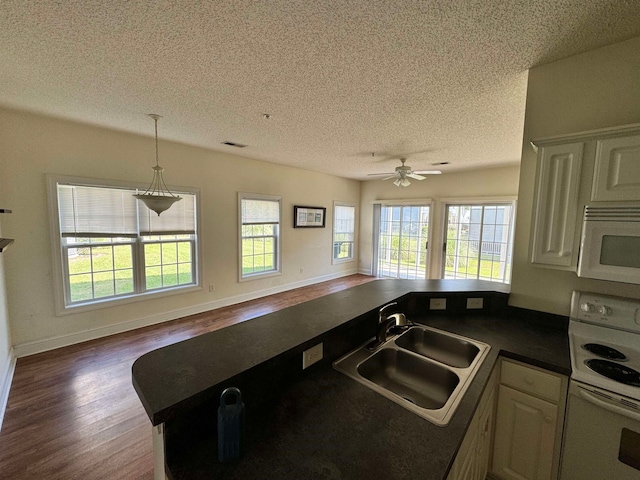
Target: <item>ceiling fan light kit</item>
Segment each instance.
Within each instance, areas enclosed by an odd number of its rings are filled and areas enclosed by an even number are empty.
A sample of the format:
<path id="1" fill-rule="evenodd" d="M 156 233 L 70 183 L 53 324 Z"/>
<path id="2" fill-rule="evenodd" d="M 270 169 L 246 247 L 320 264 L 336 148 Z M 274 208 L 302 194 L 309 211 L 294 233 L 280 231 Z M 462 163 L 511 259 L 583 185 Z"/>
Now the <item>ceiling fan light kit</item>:
<path id="1" fill-rule="evenodd" d="M 163 212 L 169 209 L 175 202 L 180 201 L 182 197 L 172 194 L 166 185 L 163 176 L 164 168 L 159 166 L 158 153 L 158 140 L 157 125 L 158 119 L 162 117 L 156 113 L 147 115 L 155 121 L 155 137 L 156 159 L 156 165 L 152 168 L 154 172 L 150 186 L 144 193 L 133 195 L 138 199 L 142 201 L 149 209 L 157 213 L 158 217 Z"/>
<path id="2" fill-rule="evenodd" d="M 405 178 L 401 179 L 398 179 L 393 182 L 393 184 L 399 187 L 408 187 L 410 184 L 410 182 Z"/>

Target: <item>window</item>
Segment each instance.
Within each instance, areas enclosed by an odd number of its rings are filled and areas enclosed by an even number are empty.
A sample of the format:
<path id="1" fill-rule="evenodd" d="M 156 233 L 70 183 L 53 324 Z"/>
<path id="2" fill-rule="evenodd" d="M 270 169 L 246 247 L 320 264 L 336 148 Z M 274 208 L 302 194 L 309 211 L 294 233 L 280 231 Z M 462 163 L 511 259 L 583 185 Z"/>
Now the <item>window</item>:
<path id="1" fill-rule="evenodd" d="M 240 281 L 265 276 L 280 274 L 280 221 L 281 197 L 239 193 L 240 261 Z"/>
<path id="2" fill-rule="evenodd" d="M 510 282 L 512 263 L 514 203 L 497 203 L 495 204 L 472 204 L 446 205 L 446 223 L 447 235 L 445 246 L 442 278 L 467 278 L 485 280 L 506 283 Z"/>
<path id="3" fill-rule="evenodd" d="M 351 204 L 341 203 L 334 203 L 333 228 L 333 262 L 338 263 L 342 261 L 354 260 L 355 228 L 355 206 Z"/>
<path id="4" fill-rule="evenodd" d="M 196 192 L 180 192 L 182 199 L 159 217 L 133 196 L 137 190 L 133 186 L 108 185 L 96 180 L 56 177 L 49 177 L 49 187 L 51 194 L 52 217 L 54 221 L 55 242 L 62 281 L 61 295 L 64 299 L 61 311 L 82 306 L 101 305 L 108 302 L 198 285 L 197 272 Z"/>

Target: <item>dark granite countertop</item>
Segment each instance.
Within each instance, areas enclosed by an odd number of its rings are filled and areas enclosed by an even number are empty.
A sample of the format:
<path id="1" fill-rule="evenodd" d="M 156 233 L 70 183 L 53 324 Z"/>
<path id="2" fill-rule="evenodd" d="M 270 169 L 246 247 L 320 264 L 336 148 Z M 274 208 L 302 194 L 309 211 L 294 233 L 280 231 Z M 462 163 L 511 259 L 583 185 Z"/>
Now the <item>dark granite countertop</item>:
<path id="1" fill-rule="evenodd" d="M 207 478 L 232 479 L 302 478 L 309 479 L 362 479 L 366 478 L 442 480 L 446 477 L 467 429 L 490 374 L 501 355 L 567 375 L 571 374 L 566 323 L 540 321 L 525 311 L 510 308 L 507 315 L 474 314 L 464 315 L 414 315 L 411 320 L 489 343 L 491 349 L 448 425 L 444 428 L 434 425 L 335 370 L 328 364 L 313 366 L 279 393 L 276 401 L 247 412 L 245 454 L 239 463 L 223 464 L 218 463 L 215 434 L 196 442 L 172 455 L 170 475 L 174 480 Z M 152 352 L 140 358 L 133 367 L 134 384 L 153 424 L 175 417 L 180 408 L 189 407 L 188 394 L 197 397 L 215 382 L 222 383 L 241 372 L 269 360 L 385 303 L 413 292 L 496 292 L 496 284 L 472 281 L 396 281 L 372 282 Z"/>
<path id="2" fill-rule="evenodd" d="M 183 408 L 192 408 L 213 387 L 272 358 L 284 353 L 384 304 L 413 292 L 492 292 L 506 287 L 495 283 L 471 280 L 378 280 L 328 295 L 248 321 L 208 333 L 149 352 L 136 360 L 132 368 L 133 385 L 153 425 L 161 423 L 171 418 Z"/>
<path id="3" fill-rule="evenodd" d="M 500 356 L 512 358 L 566 375 L 571 374 L 566 329 L 523 321 L 516 318 L 484 316 L 462 316 L 450 318 L 443 317 L 421 319 L 421 323 L 490 343 L 492 348 L 447 427 L 439 427 L 406 410 L 327 365 L 300 379 L 283 392 L 278 403 L 247 416 L 246 453 L 240 462 L 224 465 L 217 462 L 215 439 L 200 443 L 177 458 L 172 470 L 173 480 L 214 478 L 229 480 L 287 478 L 360 480 L 365 478 L 445 480 L 487 381 Z"/>

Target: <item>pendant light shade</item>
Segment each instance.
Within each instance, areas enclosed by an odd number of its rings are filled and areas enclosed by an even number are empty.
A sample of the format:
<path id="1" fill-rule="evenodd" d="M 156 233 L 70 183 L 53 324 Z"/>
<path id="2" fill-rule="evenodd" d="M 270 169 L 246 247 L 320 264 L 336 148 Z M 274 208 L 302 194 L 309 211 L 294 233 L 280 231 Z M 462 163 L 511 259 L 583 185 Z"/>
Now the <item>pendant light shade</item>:
<path id="1" fill-rule="evenodd" d="M 174 203 L 182 199 L 180 196 L 174 195 L 170 192 L 165 183 L 163 176 L 164 168 L 159 166 L 158 153 L 158 141 L 157 124 L 158 120 L 162 116 L 155 114 L 148 114 L 155 121 L 155 137 L 156 159 L 156 165 L 152 168 L 154 172 L 152 181 L 148 189 L 142 194 L 133 195 L 140 200 L 151 210 L 155 212 L 159 215 L 170 208 Z"/>

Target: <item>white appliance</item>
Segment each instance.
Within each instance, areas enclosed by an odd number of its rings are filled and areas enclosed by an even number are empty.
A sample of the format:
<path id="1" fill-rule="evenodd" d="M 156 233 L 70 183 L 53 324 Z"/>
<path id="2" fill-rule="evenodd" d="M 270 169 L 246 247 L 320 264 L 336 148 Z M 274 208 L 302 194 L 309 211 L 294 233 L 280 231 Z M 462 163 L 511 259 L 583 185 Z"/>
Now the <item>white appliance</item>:
<path id="1" fill-rule="evenodd" d="M 572 298 L 569 337 L 572 371 L 569 387 L 561 463 L 561 480 L 640 480 L 640 300 L 635 300 L 574 291 Z"/>
<path id="2" fill-rule="evenodd" d="M 580 254 L 577 275 L 582 277 L 637 284 L 640 284 L 640 206 L 624 205 L 610 205 L 605 207 L 585 206 Z"/>

